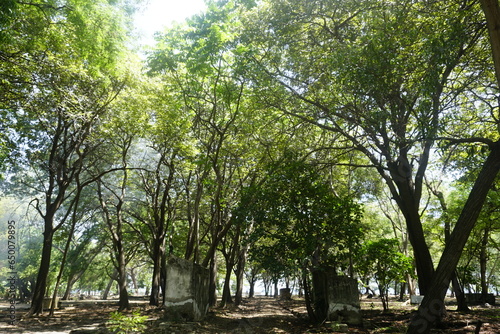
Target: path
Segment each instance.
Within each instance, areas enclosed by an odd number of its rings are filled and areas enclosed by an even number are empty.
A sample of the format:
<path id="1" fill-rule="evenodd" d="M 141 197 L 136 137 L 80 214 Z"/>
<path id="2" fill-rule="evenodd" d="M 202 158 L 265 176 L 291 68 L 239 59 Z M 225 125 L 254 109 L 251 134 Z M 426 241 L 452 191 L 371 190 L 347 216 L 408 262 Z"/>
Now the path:
<path id="1" fill-rule="evenodd" d="M 275 299 L 266 297 L 259 297 L 251 299 L 246 299 L 239 307 L 231 306 L 224 308 L 218 308 L 208 314 L 204 322 L 179 323 L 162 320 L 163 311 L 153 308 L 149 308 L 144 305 L 140 306 L 144 313 L 149 314 L 149 332 L 162 334 L 167 333 L 222 333 L 301 333 L 304 326 L 305 310 L 301 301 L 280 302 Z M 23 320 L 15 326 L 6 325 L 5 308 L 0 321 L 0 333 L 4 334 L 92 334 L 101 334 L 108 333 L 104 325 L 109 318 L 109 313 L 117 309 L 113 305 L 98 302 L 92 303 L 88 302 L 75 302 L 75 306 L 66 306 L 56 312 L 52 319 L 45 316 Z M 16 317 L 20 318 L 27 310 L 19 307 Z"/>
<path id="2" fill-rule="evenodd" d="M 206 333 L 299 333 L 303 333 L 304 327 L 306 323 L 306 311 L 305 307 L 301 301 L 280 301 L 273 298 L 263 297 L 244 300 L 243 304 L 237 307 L 230 307 L 226 309 L 218 310 L 211 314 L 207 320 L 202 326 Z"/>

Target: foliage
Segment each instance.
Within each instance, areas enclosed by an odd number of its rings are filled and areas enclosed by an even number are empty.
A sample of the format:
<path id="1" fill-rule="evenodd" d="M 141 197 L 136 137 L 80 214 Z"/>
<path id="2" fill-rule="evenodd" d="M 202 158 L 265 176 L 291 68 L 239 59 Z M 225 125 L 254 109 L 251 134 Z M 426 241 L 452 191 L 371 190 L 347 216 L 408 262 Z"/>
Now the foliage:
<path id="1" fill-rule="evenodd" d="M 412 267 L 404 254 L 412 243 L 418 270 L 430 272 L 465 204 L 481 164 L 498 136 L 498 88 L 495 84 L 483 16 L 477 1 L 443 2 L 394 1 L 226 0 L 208 2 L 208 10 L 158 34 L 157 44 L 142 64 L 129 51 L 130 16 L 139 0 L 111 0 L 23 1 L 5 0 L 0 5 L 0 168 L 6 171 L 2 187 L 26 199 L 40 215 L 19 233 L 32 234 L 20 244 L 19 267 L 22 283 L 34 285 L 41 246 L 53 242 L 52 256 L 58 266 L 66 240 L 69 244 L 63 278 L 76 288 L 101 289 L 112 274 L 107 256 L 114 248 L 122 248 L 123 277 L 128 276 L 124 264 L 146 263 L 142 272 L 156 277 L 151 284 L 158 291 L 162 269 L 160 261 L 169 252 L 207 265 L 222 260 L 217 251 L 226 255 L 226 266 L 219 266 L 219 274 L 231 273 L 244 250 L 250 252 L 248 275 L 252 281 L 257 275 L 274 280 L 296 276 L 297 271 L 333 266 L 337 273 L 375 278 L 385 302 L 389 283 L 402 282 Z M 500 197 L 492 188 L 483 211 L 464 249 L 459 268 L 464 284 L 498 284 L 498 205 Z M 111 211 L 107 235 L 97 211 L 96 187 L 80 188 L 93 182 L 100 175 L 104 203 Z M 448 210 L 431 196 L 437 183 L 443 186 Z M 117 313 L 114 321 L 124 326 L 129 319 Z M 42 229 L 55 239 L 39 240 Z M 119 234 L 115 246 L 110 242 L 112 233 Z M 74 227 L 64 224 L 74 216 Z M 46 273 L 52 278 L 55 264 Z M 401 240 L 383 239 L 390 234 Z M 432 280 L 421 279 L 422 287 Z"/>
<path id="2" fill-rule="evenodd" d="M 136 310 L 131 313 L 130 315 L 118 312 L 112 312 L 110 315 L 111 320 L 108 321 L 109 327 L 114 333 L 118 334 L 122 334 L 143 333 L 147 326 L 144 324 L 148 317 L 140 315 L 140 311 Z"/>
<path id="3" fill-rule="evenodd" d="M 346 270 L 351 256 L 355 253 L 362 234 L 360 206 L 350 198 L 337 197 L 326 181 L 314 167 L 291 154 L 282 161 L 268 166 L 266 176 L 262 183 L 249 188 L 243 198 L 237 213 L 238 219 L 253 220 L 255 225 L 254 240 L 258 240 L 252 250 L 252 258 L 257 259 L 268 270 L 282 273 L 287 268 L 301 267 L 304 261 L 309 260 L 325 266 L 331 266 L 339 271 Z"/>
<path id="4" fill-rule="evenodd" d="M 404 282 L 413 270 L 412 259 L 406 256 L 398 251 L 398 241 L 395 239 L 382 239 L 375 241 L 366 243 L 360 253 L 360 260 L 358 263 L 358 270 L 363 278 L 373 275 L 378 285 L 380 294 L 383 304 L 384 310 L 388 310 L 388 291 L 389 285 L 393 282 Z"/>

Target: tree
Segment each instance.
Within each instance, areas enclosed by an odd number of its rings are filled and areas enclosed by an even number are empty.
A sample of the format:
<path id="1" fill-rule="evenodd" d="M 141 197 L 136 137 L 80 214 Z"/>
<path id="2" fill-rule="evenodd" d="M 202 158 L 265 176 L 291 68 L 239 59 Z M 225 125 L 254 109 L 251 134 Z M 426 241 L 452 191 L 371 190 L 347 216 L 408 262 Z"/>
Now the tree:
<path id="1" fill-rule="evenodd" d="M 388 290 L 391 282 L 403 282 L 411 272 L 412 268 L 412 259 L 399 252 L 398 249 L 399 242 L 395 239 L 381 239 L 376 241 L 366 243 L 360 253 L 362 254 L 362 261 L 359 261 L 359 267 L 363 277 L 373 275 L 377 282 L 384 311 L 389 310 Z"/>
<path id="2" fill-rule="evenodd" d="M 250 264 L 246 266 L 245 275 L 246 278 L 250 286 L 248 296 L 248 298 L 253 298 L 255 294 L 255 285 L 257 281 L 262 270 L 259 264 L 255 263 L 256 262 L 251 262 Z"/>
<path id="3" fill-rule="evenodd" d="M 313 300 L 308 282 L 308 275 L 313 274 L 313 289 L 320 291 L 326 291 L 314 279 L 318 274 L 329 270 L 336 274 L 351 272 L 349 258 L 356 250 L 362 234 L 360 221 L 361 213 L 360 207 L 350 198 L 338 196 L 314 166 L 289 151 L 281 161 L 269 165 L 265 173 L 266 177 L 262 182 L 250 188 L 240 202 L 241 207 L 237 217 L 242 220 L 250 220 L 254 222 L 255 230 L 252 235 L 255 241 L 251 251 L 251 260 L 259 263 L 271 276 L 275 282 L 284 275 L 298 268 L 302 270 L 307 307 L 310 319 L 322 321 L 326 315 L 325 305 L 320 305 L 318 292 L 314 301 L 316 308 L 312 306 Z"/>
<path id="4" fill-rule="evenodd" d="M 40 265 L 30 313 L 41 313 L 50 265 L 51 251 L 54 233 L 62 227 L 74 205 L 75 179 L 91 162 L 87 161 L 96 144 L 92 139 L 92 131 L 99 123 L 99 116 L 103 114 L 120 89 L 121 84 L 110 72 L 117 63 L 119 46 L 123 45 L 122 37 L 125 29 L 117 7 L 100 3 L 90 4 L 76 0 L 65 6 L 58 6 L 54 3 L 41 4 L 31 3 L 10 3 L 13 16 L 22 19 L 9 21 L 11 28 L 1 36 L 10 42 L 3 45 L 2 53 L 6 55 L 6 61 L 2 61 L 2 90 L 6 92 L 7 100 L 2 100 L 3 120 L 12 130 L 9 137 L 10 157 L 18 166 L 31 167 L 34 172 L 31 185 L 40 196 L 31 202 L 44 221 L 44 240 Z M 66 211 L 57 216 L 64 202 L 71 202 Z M 102 38 L 109 31 L 113 31 L 115 38 Z M 99 25 L 97 30 L 94 25 L 95 19 L 107 23 Z M 97 56 L 103 51 L 106 57 Z"/>
<path id="5" fill-rule="evenodd" d="M 193 17 L 186 27 L 177 27 L 166 32 L 159 42 L 155 51 L 150 57 L 151 73 L 164 74 L 180 93 L 185 108 L 192 116 L 192 135 L 196 143 L 197 154 L 193 157 L 193 168 L 183 175 L 187 198 L 189 229 L 185 257 L 210 268 L 210 302 L 213 306 L 216 301 L 217 249 L 221 241 L 226 235 L 232 225 L 230 214 L 237 197 L 237 190 L 241 185 L 240 180 L 245 177 L 245 166 L 240 163 L 241 156 L 245 155 L 246 145 L 240 145 L 240 140 L 245 135 L 244 116 L 248 115 L 246 111 L 245 95 L 247 80 L 238 73 L 238 59 L 234 53 L 236 47 L 234 38 L 237 28 L 236 11 L 233 3 L 219 4 L 214 2 L 209 5 L 209 10 L 203 15 Z M 202 258 L 199 248 L 203 242 L 207 242 L 207 250 Z M 200 234 L 207 237 L 202 240 Z M 205 195 L 211 199 L 205 200 Z"/>
<path id="6" fill-rule="evenodd" d="M 138 172 L 137 190 L 142 192 L 143 200 L 137 201 L 135 207 L 130 210 L 130 214 L 147 227 L 146 232 L 135 226 L 131 226 L 142 239 L 149 251 L 153 265 L 153 269 L 150 301 L 150 305 L 160 305 L 160 283 L 165 280 L 165 275 L 166 240 L 169 239 L 169 254 L 173 252 L 172 234 L 174 221 L 176 220 L 182 195 L 182 187 L 179 178 L 180 171 L 183 167 L 182 162 L 190 151 L 189 122 L 182 114 L 181 108 L 172 103 L 170 104 L 158 104 L 155 113 L 150 116 L 157 120 L 148 132 L 148 137 L 151 147 L 151 157 L 148 165 Z M 165 100 L 169 97 L 161 97 Z"/>
<path id="7" fill-rule="evenodd" d="M 102 209 L 103 217 L 112 241 L 112 262 L 117 272 L 117 277 L 119 292 L 119 310 L 130 309 L 127 287 L 127 270 L 126 266 L 128 262 L 127 251 L 125 244 L 124 231 L 126 227 L 124 219 L 124 210 L 126 187 L 128 180 L 128 175 L 126 157 L 129 143 L 125 143 L 123 161 L 123 175 L 116 188 L 110 184 L 105 184 L 101 178 L 97 182 L 97 192 Z M 103 191 L 107 189 L 107 194 Z"/>
<path id="8" fill-rule="evenodd" d="M 261 74 L 256 80 L 273 92 L 264 96 L 263 102 L 286 113 L 322 128 L 343 135 L 343 146 L 362 152 L 384 180 L 405 219 L 416 262 L 420 292 L 424 295 L 432 279 L 434 267 L 426 241 L 420 217 L 422 192 L 425 174 L 436 138 L 441 129 L 440 116 L 445 106 L 455 94 L 445 94 L 450 77 L 482 34 L 474 28 L 475 17 L 472 12 L 457 9 L 454 17 L 439 15 L 442 11 L 438 4 L 407 2 L 392 3 L 373 1 L 314 2 L 298 1 L 275 1 L 261 5 L 267 10 L 259 10 L 249 17 L 243 42 L 249 47 L 247 54 Z"/>
<path id="9" fill-rule="evenodd" d="M 100 205 L 103 219 L 112 242 L 111 246 L 112 252 L 112 262 L 116 270 L 119 289 L 119 310 L 130 309 L 127 287 L 127 265 L 137 248 L 132 247 L 128 244 L 126 236 L 130 225 L 127 207 L 129 203 L 128 192 L 130 188 L 130 175 L 133 169 L 132 149 L 139 140 L 140 136 L 146 129 L 145 113 L 128 98 L 135 96 L 134 91 L 130 91 L 112 105 L 114 113 L 110 113 L 101 129 L 102 138 L 106 140 L 106 145 L 101 146 L 99 153 L 106 152 L 108 159 L 97 166 L 95 171 L 96 191 Z"/>
<path id="10" fill-rule="evenodd" d="M 460 215 L 450 236 L 450 242 L 446 245 L 435 273 L 429 292 L 424 298 L 419 308 L 419 312 L 412 320 L 408 329 L 407 333 L 429 333 L 433 324 L 441 318 L 444 308 L 443 301 L 451 276 L 457 265 L 466 242 L 478 218 L 489 191 L 500 169 L 500 145 L 498 141 L 485 139 L 481 141 L 488 146 L 489 153 L 475 181 Z M 497 1 L 483 0 L 479 2 L 485 15 L 492 48 L 493 62 L 495 66 L 496 82 L 498 88 L 500 85 L 500 43 L 498 38 L 500 22 L 500 7 Z"/>

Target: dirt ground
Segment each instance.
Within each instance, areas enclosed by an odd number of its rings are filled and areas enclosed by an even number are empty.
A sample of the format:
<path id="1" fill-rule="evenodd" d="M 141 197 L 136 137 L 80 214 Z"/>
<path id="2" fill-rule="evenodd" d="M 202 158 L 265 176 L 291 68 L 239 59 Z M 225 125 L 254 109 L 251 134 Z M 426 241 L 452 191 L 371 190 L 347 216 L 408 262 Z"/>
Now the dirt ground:
<path id="1" fill-rule="evenodd" d="M 357 333 L 404 333 L 409 320 L 416 307 L 407 303 L 392 301 L 390 305 L 391 311 L 383 314 L 379 299 L 362 299 L 363 327 L 346 327 L 334 322 L 328 322 L 321 325 L 313 325 L 308 322 L 306 310 L 303 300 L 282 301 L 265 297 L 258 297 L 251 299 L 246 299 L 240 307 L 214 308 L 203 322 L 169 322 L 164 319 L 162 310 L 148 306 L 146 301 L 135 301 L 133 305 L 135 310 L 140 310 L 141 314 L 148 316 L 146 333 L 163 334 L 204 333 L 245 333 L 249 334 L 272 333 L 338 333 L 342 332 Z M 116 311 L 116 306 L 109 302 L 91 301 L 78 301 L 71 304 L 66 302 L 61 309 L 57 310 L 53 317 L 44 316 L 22 319 L 22 315 L 27 311 L 20 306 L 17 310 L 16 317 L 21 320 L 14 326 L 7 324 L 8 318 L 5 304 L 0 304 L 0 333 L 33 334 L 37 333 L 52 334 L 104 334 L 111 333 L 107 325 L 111 312 Z M 452 333 L 457 334 L 474 333 L 479 322 L 481 322 L 480 334 L 500 333 L 500 306 L 488 308 L 474 307 L 470 313 L 465 314 L 454 311 L 451 305 L 444 323 L 432 333 Z"/>

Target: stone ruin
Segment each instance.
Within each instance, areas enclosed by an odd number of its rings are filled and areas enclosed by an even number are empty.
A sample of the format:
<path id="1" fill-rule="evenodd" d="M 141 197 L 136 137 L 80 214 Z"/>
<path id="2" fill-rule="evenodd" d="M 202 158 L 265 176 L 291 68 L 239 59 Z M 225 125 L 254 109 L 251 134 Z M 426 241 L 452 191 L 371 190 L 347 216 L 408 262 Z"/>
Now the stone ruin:
<path id="1" fill-rule="evenodd" d="M 201 321 L 205 316 L 209 307 L 209 270 L 195 263 L 174 256 L 170 256 L 167 262 L 166 271 L 165 296 L 164 300 L 165 316 L 167 320 Z"/>
<path id="2" fill-rule="evenodd" d="M 291 300 L 292 295 L 291 292 L 290 288 L 283 288 L 279 290 L 280 299 L 283 300 Z"/>
<path id="3" fill-rule="evenodd" d="M 359 293 L 357 281 L 355 279 L 345 276 L 335 276 L 329 278 L 328 293 L 328 319 L 332 321 L 339 321 L 351 325 L 362 325 L 362 320 L 360 306 Z"/>

